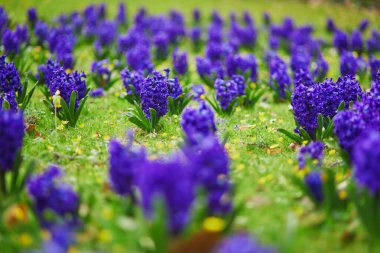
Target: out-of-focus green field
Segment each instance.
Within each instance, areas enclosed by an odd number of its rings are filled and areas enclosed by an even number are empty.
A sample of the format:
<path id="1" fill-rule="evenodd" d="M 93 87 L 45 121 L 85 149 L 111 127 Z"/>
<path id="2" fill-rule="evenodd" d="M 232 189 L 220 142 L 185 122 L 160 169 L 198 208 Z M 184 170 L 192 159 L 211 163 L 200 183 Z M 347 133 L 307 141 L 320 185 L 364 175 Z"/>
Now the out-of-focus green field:
<path id="1" fill-rule="evenodd" d="M 236 201 L 244 200 L 246 204 L 242 215 L 237 218 L 238 226 L 249 231 L 262 241 L 279 247 L 289 252 L 366 252 L 368 248 L 364 230 L 356 223 L 353 209 L 347 213 L 347 217 L 340 217 L 340 221 L 322 222 L 324 214 L 314 211 L 311 204 L 302 200 L 300 191 L 293 186 L 287 176 L 296 167 L 295 158 L 296 154 L 288 148 L 290 142 L 274 130 L 280 127 L 290 129 L 294 128 L 292 116 L 288 109 L 288 104 L 275 104 L 268 93 L 253 111 L 240 109 L 232 117 L 218 118 L 218 134 L 222 136 L 229 131 L 230 136 L 227 146 L 232 162 L 232 176 L 237 189 Z M 26 136 L 24 151 L 26 160 L 37 159 L 40 170 L 52 162 L 62 165 L 66 172 L 68 181 L 85 196 L 94 195 L 97 200 L 94 209 L 99 215 L 98 224 L 110 222 L 103 214 L 113 206 L 102 189 L 107 179 L 108 160 L 107 147 L 108 140 L 113 137 L 124 139 L 126 130 L 133 127 L 127 120 L 125 115 L 129 107 L 128 103 L 117 96 L 123 89 L 120 80 L 109 95 L 100 99 L 89 99 L 86 107 L 75 129 L 68 128 L 58 131 L 54 131 L 53 117 L 45 109 L 41 92 L 37 91 L 25 115 L 37 118 L 37 130 L 41 133 L 41 137 Z M 299 24 L 309 23 L 315 26 L 316 34 L 330 41 L 330 36 L 325 33 L 325 22 L 327 17 L 332 17 L 340 28 L 350 30 L 357 26 L 362 18 L 368 18 L 375 27 L 380 28 L 379 13 L 373 10 L 329 4 L 307 4 L 297 1 L 234 0 L 186 1 L 176 0 L 150 1 L 130 1 L 126 3 L 130 21 L 139 7 L 145 6 L 149 13 L 166 13 L 171 9 L 177 9 L 183 12 L 190 22 L 192 8 L 199 8 L 204 17 L 208 17 L 212 10 L 217 9 L 226 19 L 231 11 L 238 13 L 249 11 L 255 19 L 257 26 L 262 27 L 261 17 L 264 11 L 269 12 L 276 23 L 286 16 L 290 16 Z M 76 0 L 54 1 L 42 0 L 6 1 L 2 0 L 0 4 L 4 6 L 13 21 L 25 22 L 27 7 L 36 7 L 41 18 L 50 20 L 59 14 L 84 9 L 89 3 L 101 3 L 101 1 Z M 181 145 L 182 135 L 178 117 L 163 117 L 163 130 L 155 134 L 148 135 L 140 130 L 136 130 L 136 141 L 146 146 L 149 153 L 156 155 L 166 154 Z M 92 48 L 81 48 L 76 50 L 77 62 L 75 69 L 89 71 L 93 56 Z M 262 57 L 267 44 L 264 32 L 260 31 L 259 45 L 255 52 L 260 61 L 259 80 L 265 80 L 267 73 Z M 339 76 L 338 57 L 334 51 L 325 50 L 324 55 L 330 64 L 329 76 L 335 79 Z M 326 150 L 325 166 L 335 166 L 340 160 L 338 154 L 331 150 Z M 192 83 L 201 83 L 195 69 L 194 54 L 189 49 Z M 114 17 L 118 1 L 106 1 L 108 17 Z M 351 230 L 355 235 L 352 240 L 343 240 Z M 157 68 L 171 65 L 169 60 Z M 119 242 L 109 242 L 112 247 Z M 185 42 L 184 49 L 190 48 Z"/>

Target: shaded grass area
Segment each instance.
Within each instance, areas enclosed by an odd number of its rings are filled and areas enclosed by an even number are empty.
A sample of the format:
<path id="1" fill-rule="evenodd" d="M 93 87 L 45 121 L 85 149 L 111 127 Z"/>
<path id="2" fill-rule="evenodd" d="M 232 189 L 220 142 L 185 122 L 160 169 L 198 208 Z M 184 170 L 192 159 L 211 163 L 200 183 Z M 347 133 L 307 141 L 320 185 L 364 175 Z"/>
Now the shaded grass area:
<path id="1" fill-rule="evenodd" d="M 277 132 L 277 128 L 292 129 L 294 126 L 288 103 L 274 103 L 269 89 L 254 110 L 238 109 L 233 116 L 217 119 L 218 134 L 222 137 L 229 135 L 227 146 L 231 160 L 232 175 L 236 190 L 236 202 L 244 201 L 246 207 L 237 220 L 237 228 L 245 229 L 251 232 L 264 242 L 275 245 L 288 252 L 366 252 L 367 244 L 363 231 L 359 228 L 355 230 L 357 235 L 353 241 L 346 242 L 343 237 L 355 221 L 353 211 L 349 211 L 338 221 L 321 223 L 324 215 L 313 211 L 311 204 L 301 199 L 301 192 L 293 186 L 287 176 L 295 168 L 295 153 L 289 147 L 290 142 Z M 107 145 L 110 138 L 125 139 L 125 130 L 135 127 L 125 118 L 130 105 L 118 96 L 123 92 L 122 82 L 118 81 L 106 97 L 98 99 L 89 99 L 75 129 L 66 127 L 62 130 L 54 130 L 53 116 L 44 108 L 42 92 L 37 91 L 25 115 L 37 121 L 36 127 L 40 137 L 28 135 L 25 140 L 24 153 L 26 160 L 36 159 L 40 170 L 50 163 L 60 164 L 65 170 L 67 180 L 82 193 L 84 199 L 95 198 L 93 209 L 95 214 L 99 216 L 99 223 L 108 221 L 103 211 L 112 207 L 112 194 L 104 190 L 104 184 L 107 180 L 108 160 Z M 249 1 L 245 0 L 229 1 L 178 1 L 129 1 L 127 6 L 130 17 L 141 6 L 145 6 L 150 13 L 162 13 L 174 8 L 182 11 L 189 18 L 193 8 L 198 7 L 206 17 L 215 8 L 226 17 L 231 10 L 238 12 L 247 10 L 252 13 L 258 25 L 261 26 L 261 15 L 263 11 L 269 11 L 275 21 L 279 21 L 285 16 L 292 16 L 297 24 L 308 23 L 315 25 L 317 35 L 330 39 L 324 31 L 326 17 L 333 17 L 341 28 L 352 29 L 365 17 L 371 20 L 375 27 L 379 27 L 380 23 L 376 18 L 378 14 L 372 10 L 365 10 L 339 5 L 309 5 L 295 1 Z M 136 129 L 136 142 L 144 145 L 152 156 L 165 155 L 179 147 L 182 141 L 180 118 L 167 116 L 162 119 L 162 129 L 156 134 L 148 134 Z M 61 13 L 82 9 L 90 3 L 100 3 L 100 1 L 63 1 L 32 0 L 28 1 L 2 1 L 12 20 L 24 22 L 26 8 L 33 6 L 37 8 L 41 18 L 50 19 Z M 76 48 L 77 63 L 75 69 L 88 71 L 93 58 L 92 48 Z M 262 58 L 266 44 L 265 35 L 261 30 L 258 47 L 254 50 L 260 61 L 259 78 L 263 83 L 266 79 L 267 71 Z M 336 53 L 328 49 L 323 52 L 330 65 L 329 77 L 337 78 L 339 74 L 338 61 Z M 327 149 L 325 162 L 326 166 L 336 166 L 340 171 L 338 154 Z M 189 52 L 191 57 L 190 67 L 192 83 L 202 83 L 195 71 L 194 54 Z M 118 1 L 107 1 L 108 17 L 114 17 Z M 156 68 L 161 69 L 172 64 L 167 60 Z M 185 42 L 183 49 L 189 48 Z M 118 240 L 123 241 L 122 235 Z"/>

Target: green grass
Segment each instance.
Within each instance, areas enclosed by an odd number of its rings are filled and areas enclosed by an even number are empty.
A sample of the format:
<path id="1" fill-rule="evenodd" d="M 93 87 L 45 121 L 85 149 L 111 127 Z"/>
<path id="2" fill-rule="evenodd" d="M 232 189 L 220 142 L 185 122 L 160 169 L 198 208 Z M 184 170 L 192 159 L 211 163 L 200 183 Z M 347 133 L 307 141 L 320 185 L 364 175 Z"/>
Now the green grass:
<path id="1" fill-rule="evenodd" d="M 287 103 L 273 103 L 269 90 L 254 110 L 239 110 L 232 116 L 222 119 L 218 117 L 218 135 L 223 136 L 227 133 L 230 135 L 227 146 L 232 162 L 232 179 L 237 188 L 236 202 L 245 201 L 245 209 L 238 219 L 238 227 L 249 231 L 262 241 L 282 248 L 289 252 L 367 252 L 368 246 L 364 231 L 357 223 L 354 211 L 350 211 L 339 221 L 321 223 L 324 213 L 315 212 L 311 204 L 301 198 L 301 192 L 292 185 L 287 175 L 296 166 L 295 159 L 296 153 L 289 149 L 290 142 L 274 130 L 280 127 L 290 129 L 294 128 L 292 117 Z M 130 232 L 117 228 L 116 219 L 120 213 L 113 204 L 117 201 L 112 193 L 104 190 L 104 184 L 107 180 L 108 162 L 107 144 L 109 139 L 114 137 L 125 140 L 125 130 L 135 127 L 127 121 L 126 114 L 129 107 L 128 103 L 117 96 L 123 89 L 120 80 L 106 97 L 99 99 L 89 99 L 75 129 L 66 127 L 62 130 L 54 130 L 53 115 L 44 108 L 42 92 L 37 90 L 25 114 L 27 118 L 31 116 L 37 119 L 36 129 L 40 132 L 40 137 L 26 136 L 23 153 L 27 161 L 37 159 L 39 171 L 52 162 L 60 165 L 66 170 L 66 178 L 83 196 L 87 202 L 94 196 L 93 217 L 83 233 L 83 245 L 91 246 L 94 239 L 98 239 L 103 242 L 95 245 L 100 249 L 107 249 L 107 251 L 124 252 L 120 247 L 129 243 L 128 236 Z M 258 25 L 261 25 L 261 15 L 263 11 L 269 11 L 275 21 L 279 21 L 285 16 L 292 16 L 297 24 L 310 23 L 316 26 L 316 34 L 325 37 L 324 28 L 326 17 L 333 16 L 339 26 L 346 29 L 352 29 L 365 17 L 371 20 L 373 25 L 379 29 L 378 12 L 339 5 L 323 4 L 305 4 L 298 1 L 250 1 L 246 0 L 226 1 L 180 1 L 176 0 L 158 1 L 128 1 L 127 8 L 131 16 L 142 5 L 146 6 L 150 13 L 162 13 L 174 8 L 182 11 L 189 18 L 194 7 L 199 7 L 204 15 L 208 15 L 213 9 L 218 9 L 225 17 L 232 10 L 238 13 L 247 9 L 252 13 Z M 136 128 L 136 141 L 145 146 L 151 155 L 165 155 L 176 149 L 181 143 L 182 135 L 178 117 L 165 116 L 162 120 L 163 128 L 156 134 L 147 134 Z M 101 1 L 49 1 L 45 0 L 7 1 L 2 0 L 13 21 L 25 22 L 25 12 L 28 7 L 35 6 L 43 18 L 50 19 L 61 13 L 82 9 L 91 2 Z M 88 71 L 93 58 L 92 49 L 82 48 L 75 51 L 78 58 L 76 69 Z M 335 79 L 339 74 L 337 55 L 325 50 L 324 55 L 331 64 L 329 75 Z M 325 167 L 337 166 L 340 171 L 338 154 L 330 156 L 326 150 Z M 356 238 L 346 244 L 342 239 L 344 233 L 353 228 Z M 118 1 L 107 1 L 109 17 L 114 15 Z M 192 83 L 202 83 L 195 71 L 194 61 L 191 61 Z M 261 64 L 259 72 L 260 79 L 264 80 L 268 73 L 260 58 Z M 107 241 L 106 231 L 114 231 L 112 242 Z M 260 45 L 266 45 L 265 38 L 261 32 Z M 166 62 L 157 68 L 170 66 L 170 62 Z M 255 54 L 259 56 L 264 53 L 256 48 Z M 109 218 L 109 210 L 112 210 L 113 218 Z"/>

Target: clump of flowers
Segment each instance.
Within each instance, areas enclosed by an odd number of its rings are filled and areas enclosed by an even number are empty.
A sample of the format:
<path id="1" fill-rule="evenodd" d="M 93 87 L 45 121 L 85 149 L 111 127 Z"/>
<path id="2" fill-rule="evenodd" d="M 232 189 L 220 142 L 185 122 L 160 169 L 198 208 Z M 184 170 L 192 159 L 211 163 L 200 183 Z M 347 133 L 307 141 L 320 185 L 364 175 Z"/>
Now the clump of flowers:
<path id="1" fill-rule="evenodd" d="M 50 220 L 46 213 L 47 211 L 53 212 L 56 216 L 55 218 L 62 219 L 65 223 L 74 225 L 77 224 L 78 220 L 79 197 L 70 185 L 69 185 L 58 180 L 62 177 L 62 170 L 58 167 L 53 165 L 48 167 L 45 172 L 33 176 L 28 180 L 27 185 L 29 196 L 32 198 L 35 210 L 38 217 L 43 226 L 48 227 L 56 223 L 54 220 Z"/>
<path id="2" fill-rule="evenodd" d="M 214 113 L 210 107 L 203 101 L 200 101 L 197 107 L 190 106 L 186 107 L 182 114 L 181 121 L 181 125 L 184 132 L 186 141 L 190 143 L 198 143 L 209 135 L 213 135 L 216 131 L 215 119 Z"/>
<path id="3" fill-rule="evenodd" d="M 123 84 L 127 92 L 127 96 L 126 97 L 129 102 L 133 104 L 135 100 L 139 104 L 140 100 L 141 87 L 143 83 L 145 78 L 142 72 L 138 71 L 131 71 L 127 68 L 125 68 L 125 69 L 121 71 L 121 78 L 123 82 Z"/>
<path id="4" fill-rule="evenodd" d="M 105 59 L 105 60 L 98 61 L 94 61 L 91 66 L 91 75 L 92 79 L 98 88 L 103 88 L 104 90 L 108 90 L 113 84 L 116 80 L 116 79 L 111 80 L 111 78 L 113 67 L 110 63 L 109 60 Z"/>
<path id="5" fill-rule="evenodd" d="M 133 146 L 133 137 L 129 132 L 127 145 L 122 144 L 116 140 L 112 140 L 109 144 L 109 177 L 112 188 L 116 193 L 122 196 L 130 197 L 133 203 L 136 197 L 134 193 L 133 187 L 137 184 L 136 177 L 137 169 L 141 163 L 145 162 L 146 156 L 144 148 L 138 148 Z"/>
<path id="6" fill-rule="evenodd" d="M 46 81 L 46 85 L 48 89 L 45 93 L 46 98 L 45 105 L 50 109 L 61 119 L 69 122 L 70 126 L 75 127 L 85 103 L 87 99 L 87 95 L 89 91 L 87 88 L 85 80 L 86 76 L 83 72 L 81 73 L 76 71 L 71 73 L 66 72 L 63 67 L 57 67 L 50 70 L 51 71 L 48 76 L 49 77 Z M 50 97 L 54 98 L 55 95 L 56 100 L 50 101 Z"/>
<path id="7" fill-rule="evenodd" d="M 360 218 L 371 239 L 378 240 L 380 235 L 379 224 L 379 215 L 377 207 L 379 204 L 379 200 L 378 195 L 380 187 L 379 180 L 379 168 L 377 165 L 380 161 L 380 151 L 379 147 L 380 143 L 380 136 L 378 130 L 370 130 L 367 133 L 361 136 L 356 145 L 353 152 L 353 164 L 354 180 L 356 184 L 356 189 L 353 195 L 354 200 Z"/>
<path id="8" fill-rule="evenodd" d="M 252 82 L 257 82 L 258 72 L 258 65 L 255 57 L 253 54 L 245 55 L 246 56 L 242 55 L 234 54 L 236 55 L 229 55 L 226 59 L 226 68 L 227 74 L 231 77 L 235 75 L 240 75 L 244 76 L 247 82 L 249 78 Z"/>
<path id="9" fill-rule="evenodd" d="M 169 104 L 168 99 L 169 95 L 168 78 L 160 73 L 161 72 L 154 71 L 153 74 L 145 78 L 143 83 L 142 83 L 140 96 L 141 100 L 141 106 L 136 102 L 134 102 L 135 107 L 128 115 L 129 120 L 134 124 L 147 131 L 150 132 L 154 131 L 157 128 L 160 118 L 167 114 L 169 109 Z"/>
<path id="10" fill-rule="evenodd" d="M 187 53 L 185 52 L 179 52 L 177 48 L 173 53 L 172 56 L 173 66 L 175 73 L 181 76 L 185 75 L 187 72 L 188 68 L 188 64 Z"/>
<path id="11" fill-rule="evenodd" d="M 298 159 L 299 167 L 301 169 L 305 167 L 307 163 L 308 160 L 311 160 L 317 166 L 321 166 L 322 161 L 323 157 L 324 144 L 323 143 L 319 141 L 314 141 L 316 142 L 312 142 L 307 145 L 300 148 L 297 159 Z"/>
<path id="12" fill-rule="evenodd" d="M 236 107 L 238 103 L 237 99 L 239 94 L 239 88 L 237 84 L 234 80 L 228 80 L 218 79 L 215 81 L 216 97 L 216 101 L 211 99 L 207 98 L 207 100 L 213 108 L 218 114 L 229 114 L 233 113 L 233 112 Z"/>
<path id="13" fill-rule="evenodd" d="M 291 81 L 287 69 L 286 63 L 277 55 L 274 55 L 269 57 L 268 65 L 269 69 L 270 76 L 269 79 L 269 86 L 273 89 L 275 93 L 274 98 L 275 96 L 275 100 L 284 99 L 290 98 Z"/>
<path id="14" fill-rule="evenodd" d="M 355 101 L 362 96 L 362 91 L 358 82 L 351 76 L 347 76 L 343 78 L 340 77 L 335 84 L 331 79 L 327 79 L 322 83 L 315 83 L 310 86 L 304 85 L 302 82 L 297 85 L 292 95 L 291 102 L 293 109 L 294 116 L 296 120 L 297 124 L 296 132 L 300 133 L 301 137 L 309 141 L 314 140 L 321 140 L 328 137 L 332 134 L 333 127 L 331 119 L 336 115 L 337 111 L 349 107 L 349 104 Z M 286 133 L 290 138 L 301 144 L 301 139 L 296 137 L 292 138 L 292 133 Z M 285 133 L 286 131 L 280 130 Z"/>
<path id="15" fill-rule="evenodd" d="M 24 173 L 20 171 L 22 160 L 21 150 L 23 145 L 24 131 L 25 127 L 23 113 L 2 109 L 0 109 L 0 154 L 1 152 L 0 161 L 0 194 L 4 197 L 10 194 L 19 193 L 23 188 L 25 179 L 30 171 L 30 169 Z M 31 165 L 29 168 L 32 169 Z"/>
<path id="16" fill-rule="evenodd" d="M 153 220 L 156 219 L 162 219 L 162 217 L 157 217 L 158 212 L 163 208 L 165 213 L 167 214 L 167 229 L 170 233 L 175 235 L 180 233 L 190 220 L 190 212 L 194 197 L 194 192 L 193 181 L 191 180 L 190 171 L 178 157 L 175 156 L 165 161 L 161 160 L 148 161 L 144 164 L 139 173 L 138 185 L 142 196 L 142 206 L 147 217 Z M 166 233 L 166 228 L 162 233 Z M 161 244 L 162 242 L 157 242 Z"/>

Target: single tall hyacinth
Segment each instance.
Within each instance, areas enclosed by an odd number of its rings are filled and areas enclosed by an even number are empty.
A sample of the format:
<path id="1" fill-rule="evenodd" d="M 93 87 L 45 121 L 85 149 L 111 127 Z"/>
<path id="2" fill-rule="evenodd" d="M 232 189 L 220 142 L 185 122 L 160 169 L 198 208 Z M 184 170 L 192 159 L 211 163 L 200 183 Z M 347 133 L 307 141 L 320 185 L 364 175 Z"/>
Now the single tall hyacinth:
<path id="1" fill-rule="evenodd" d="M 287 65 L 279 56 L 275 55 L 272 57 L 270 57 L 269 64 L 269 70 L 270 74 L 269 85 L 276 90 L 278 90 L 279 94 L 280 97 L 284 98 L 286 97 L 286 93 L 289 89 L 290 91 L 291 80 L 287 70 Z"/>
<path id="2" fill-rule="evenodd" d="M 33 176 L 28 180 L 27 185 L 29 196 L 32 198 L 35 210 L 43 226 L 50 226 L 52 221 L 46 220 L 44 213 L 47 211 L 51 211 L 69 223 L 77 223 L 77 214 L 80 200 L 77 194 L 70 185 L 64 183 L 59 180 L 62 176 L 62 169 L 54 165 L 53 165 L 48 167 L 45 172 Z"/>
<path id="3" fill-rule="evenodd" d="M 354 148 L 357 143 L 358 138 L 363 132 L 366 128 L 366 124 L 361 114 L 361 113 L 351 110 L 346 110 L 338 113 L 334 118 L 334 134 L 337 136 L 340 147 L 344 150 L 350 155 L 351 155 Z"/>
<path id="4" fill-rule="evenodd" d="M 307 145 L 300 148 L 299 152 L 297 157 L 299 165 L 299 169 L 303 169 L 306 165 L 307 159 L 311 159 L 314 163 L 314 160 L 317 161 L 316 166 L 320 166 L 323 158 L 323 153 L 324 147 L 323 143 L 319 141 L 314 141 L 316 142 L 311 142 Z"/>
<path id="5" fill-rule="evenodd" d="M 169 91 L 168 86 L 167 77 L 156 71 L 154 71 L 152 75 L 147 77 L 144 81 L 141 90 L 141 100 L 142 108 L 147 118 L 151 117 L 149 110 L 150 108 L 155 109 L 158 117 L 164 116 L 168 111 L 168 101 Z"/>
<path id="6" fill-rule="evenodd" d="M 183 90 L 181 85 L 177 77 L 172 78 L 167 80 L 168 84 L 169 96 L 173 98 L 174 99 L 183 94 Z"/>
<path id="7" fill-rule="evenodd" d="M 109 144 L 109 177 L 112 188 L 116 193 L 122 196 L 127 196 L 135 198 L 133 188 L 136 184 L 136 174 L 137 170 L 142 163 L 146 161 L 145 149 L 141 147 L 133 147 L 133 136 L 129 135 L 127 146 L 122 144 L 116 140 L 112 140 Z"/>
<path id="8" fill-rule="evenodd" d="M 320 171 L 313 171 L 306 174 L 306 175 L 304 179 L 306 185 L 311 195 L 317 203 L 321 203 L 323 200 L 323 187 L 322 176 Z"/>
<path id="9" fill-rule="evenodd" d="M 227 80 L 217 79 L 214 84 L 216 91 L 216 97 L 219 102 L 220 105 L 223 110 L 227 110 L 230 108 L 231 104 L 233 101 L 238 95 L 238 86 L 235 81 L 231 80 Z"/>
<path id="10" fill-rule="evenodd" d="M 12 170 L 17 155 L 21 150 L 23 144 L 24 130 L 25 127 L 24 122 L 23 115 L 24 114 L 6 110 L 2 110 L 0 109 L 0 167 L 0 171 L 4 172 Z"/>
<path id="11" fill-rule="evenodd" d="M 366 188 L 373 196 L 378 193 L 380 189 L 380 167 L 378 166 L 380 162 L 380 135 L 378 131 L 368 131 L 365 135 L 361 136 L 356 145 L 354 149 L 353 156 L 354 174 L 354 178 L 358 185 L 358 186 Z"/>
<path id="12" fill-rule="evenodd" d="M 142 198 L 142 206 L 147 217 L 152 218 L 154 214 L 154 208 L 157 200 L 161 200 L 166 208 L 166 213 L 168 218 L 167 223 L 168 230 L 174 235 L 180 233 L 188 223 L 190 218 L 190 212 L 194 197 L 194 192 L 193 181 L 188 167 L 176 156 L 175 156 L 166 161 L 158 160 L 148 161 L 142 166 L 138 174 L 138 184 Z"/>
<path id="13" fill-rule="evenodd" d="M 145 78 L 144 77 L 143 73 L 139 71 L 131 71 L 127 68 L 125 68 L 125 69 L 121 71 L 121 78 L 123 82 L 123 84 L 127 92 L 127 94 L 131 94 L 132 92 L 132 90 L 130 86 L 131 85 L 138 96 L 140 96 L 142 86 Z"/>
<path id="14" fill-rule="evenodd" d="M 205 190 L 207 198 L 208 215 L 223 216 L 229 213 L 232 209 L 231 196 L 231 188 L 229 163 L 229 159 L 226 151 L 223 145 L 219 141 L 217 137 L 213 135 L 209 135 L 196 145 L 186 145 L 184 148 L 184 152 L 188 159 L 195 180 L 198 186 Z"/>
<path id="15" fill-rule="evenodd" d="M 222 241 L 222 242 L 216 249 L 213 253 L 238 253 L 236 252 L 243 253 L 272 253 L 276 252 L 273 248 L 267 247 L 259 244 L 256 240 L 252 239 L 250 235 L 245 233 L 240 233 L 228 237 Z"/>
<path id="16" fill-rule="evenodd" d="M 172 57 L 173 65 L 174 69 L 178 75 L 185 75 L 188 69 L 188 62 L 187 53 L 185 52 L 179 52 L 177 48 L 176 50 L 173 51 Z"/>
<path id="17" fill-rule="evenodd" d="M 186 137 L 186 140 L 191 143 L 197 143 L 204 138 L 210 135 L 213 135 L 216 131 L 216 127 L 214 117 L 214 113 L 210 107 L 203 101 L 200 101 L 197 107 L 190 106 L 186 107 L 182 114 L 181 121 L 181 125 Z"/>
<path id="18" fill-rule="evenodd" d="M 350 52 L 345 52 L 341 55 L 340 60 L 340 71 L 342 76 L 348 75 L 352 75 L 355 76 L 359 68 L 358 61 L 354 55 Z"/>
<path id="19" fill-rule="evenodd" d="M 14 65 L 13 63 L 7 63 L 5 60 L 5 55 L 0 57 L 0 111 L 3 102 L 5 99 L 9 103 L 10 107 L 12 110 L 16 110 L 17 108 L 16 93 L 22 91 L 22 87 L 20 77 L 18 71 Z"/>

